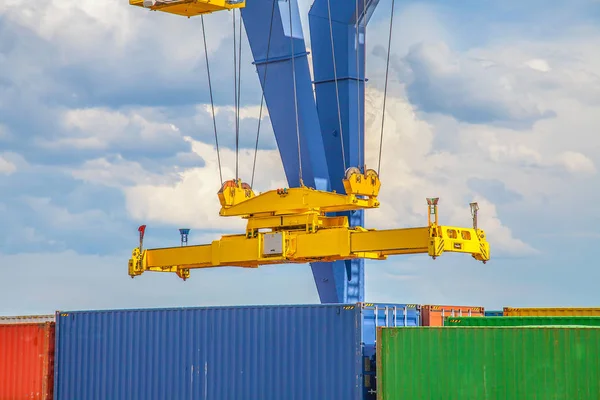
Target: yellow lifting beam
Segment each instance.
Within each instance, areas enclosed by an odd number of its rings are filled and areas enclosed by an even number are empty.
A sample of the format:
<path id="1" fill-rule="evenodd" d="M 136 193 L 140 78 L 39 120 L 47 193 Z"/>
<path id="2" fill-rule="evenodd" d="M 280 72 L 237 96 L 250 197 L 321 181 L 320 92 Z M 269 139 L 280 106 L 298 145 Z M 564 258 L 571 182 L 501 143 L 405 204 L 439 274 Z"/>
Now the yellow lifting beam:
<path id="1" fill-rule="evenodd" d="M 228 10 L 245 7 L 245 0 L 129 0 L 130 5 L 146 8 L 152 10 L 189 17 L 225 10 Z"/>
<path id="2" fill-rule="evenodd" d="M 240 216 L 248 220 L 246 234 L 226 235 L 210 244 L 156 249 L 142 249 L 144 226 L 140 227 L 140 246 L 134 249 L 129 264 L 129 276 L 134 277 L 146 271 L 173 272 L 185 280 L 190 277 L 190 269 L 217 267 L 236 267 L 255 268 L 261 265 L 293 263 L 322 262 L 360 258 L 384 260 L 390 255 L 426 253 L 434 259 L 446 252 L 468 253 L 477 260 L 484 262 L 490 259 L 489 246 L 484 231 L 477 227 L 477 203 L 470 203 L 474 228 L 443 226 L 438 225 L 438 198 L 428 198 L 428 225 L 424 227 L 384 230 L 367 229 L 360 227 L 350 227 L 347 217 L 330 217 L 326 213 L 379 207 L 378 194 L 381 183 L 375 171 L 369 169 L 363 174 L 351 168 L 344 179 L 345 194 L 341 194 L 315 190 L 305 187 L 272 190 L 256 196 L 249 185 L 238 180 L 225 181 L 218 194 L 222 206 L 220 216 Z"/>

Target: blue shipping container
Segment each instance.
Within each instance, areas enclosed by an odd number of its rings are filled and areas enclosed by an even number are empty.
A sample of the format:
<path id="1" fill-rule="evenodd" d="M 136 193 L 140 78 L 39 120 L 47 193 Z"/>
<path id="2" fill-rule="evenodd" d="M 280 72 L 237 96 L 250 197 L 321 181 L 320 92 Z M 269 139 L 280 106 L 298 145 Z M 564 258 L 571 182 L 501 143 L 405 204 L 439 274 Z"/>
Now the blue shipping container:
<path id="1" fill-rule="evenodd" d="M 56 313 L 55 400 L 85 399 L 90 400 L 182 399 L 221 400 L 324 400 L 375 399 L 375 352 L 376 326 L 420 326 L 420 307 L 413 305 L 359 303 L 355 304 L 291 305 L 84 311 L 60 311 Z"/>
<path id="2" fill-rule="evenodd" d="M 495 311 L 484 311 L 484 316 L 487 317 L 492 317 L 503 316 L 503 312 L 502 310 L 498 311 L 494 310 Z"/>

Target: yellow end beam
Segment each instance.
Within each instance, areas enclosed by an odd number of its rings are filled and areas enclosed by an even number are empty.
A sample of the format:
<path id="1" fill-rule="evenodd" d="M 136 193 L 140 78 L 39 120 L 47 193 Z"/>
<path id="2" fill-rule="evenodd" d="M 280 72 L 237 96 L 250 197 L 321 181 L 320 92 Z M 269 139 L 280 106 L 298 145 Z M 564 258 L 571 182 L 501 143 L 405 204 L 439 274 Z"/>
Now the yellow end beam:
<path id="1" fill-rule="evenodd" d="M 154 11 L 158 11 L 188 17 L 196 16 L 224 10 L 228 10 L 245 7 L 245 0 L 129 0 L 129 5 L 145 8 Z"/>

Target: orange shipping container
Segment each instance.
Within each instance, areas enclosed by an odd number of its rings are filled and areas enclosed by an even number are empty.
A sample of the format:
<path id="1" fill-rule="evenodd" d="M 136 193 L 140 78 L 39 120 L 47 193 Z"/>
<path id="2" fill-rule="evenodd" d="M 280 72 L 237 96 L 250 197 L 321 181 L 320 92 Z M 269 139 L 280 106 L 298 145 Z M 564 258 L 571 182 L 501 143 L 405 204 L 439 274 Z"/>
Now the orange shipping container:
<path id="1" fill-rule="evenodd" d="M 444 318 L 452 316 L 463 316 L 484 317 L 484 307 L 460 306 L 436 305 L 423 305 L 421 309 L 422 321 L 422 326 L 443 326 Z"/>
<path id="2" fill-rule="evenodd" d="M 53 396 L 54 339 L 55 335 L 55 323 L 50 321 L 35 323 L 18 323 L 17 320 L 9 321 L 4 318 L 0 322 L 0 399 L 21 400 L 51 400 Z"/>

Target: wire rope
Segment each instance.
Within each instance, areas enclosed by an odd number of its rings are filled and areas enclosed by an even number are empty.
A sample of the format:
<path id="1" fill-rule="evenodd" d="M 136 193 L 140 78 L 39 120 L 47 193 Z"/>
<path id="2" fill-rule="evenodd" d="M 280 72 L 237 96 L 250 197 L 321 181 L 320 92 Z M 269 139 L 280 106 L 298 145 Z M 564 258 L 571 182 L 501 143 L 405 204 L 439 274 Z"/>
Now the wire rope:
<path id="1" fill-rule="evenodd" d="M 330 0 L 327 0 L 330 34 L 331 45 L 333 65 L 335 86 L 336 90 L 337 111 L 338 115 L 338 119 L 340 135 L 341 148 L 343 164 L 343 171 L 345 172 L 347 167 L 346 164 L 344 144 L 343 134 L 340 105 L 338 83 L 336 63 L 335 50 L 333 34 Z"/>
<path id="2" fill-rule="evenodd" d="M 238 106 L 237 97 L 237 64 L 236 41 L 236 29 L 235 12 L 235 8 L 232 12 L 233 36 L 233 44 L 234 82 L 234 108 L 235 130 L 235 174 L 236 182 L 239 178 L 239 163 L 238 159 L 239 145 L 238 124 L 237 115 L 237 104 Z"/>
<path id="3" fill-rule="evenodd" d="M 253 187 L 253 183 L 254 181 L 256 164 L 261 123 L 265 96 L 264 94 L 266 86 L 267 80 L 267 72 L 271 41 L 273 23 L 274 11 L 276 2 L 277 1 L 273 0 L 268 39 L 266 58 L 265 64 L 265 68 L 263 76 L 263 83 L 261 99 L 259 114 L 257 131 L 253 164 L 251 182 L 250 186 Z"/>
<path id="4" fill-rule="evenodd" d="M 382 154 L 382 147 L 384 130 L 384 126 L 386 106 L 387 91 L 388 83 L 388 79 L 389 65 L 391 45 L 392 35 L 393 22 L 394 10 L 394 4 L 395 0 L 392 0 L 390 19 L 390 23 L 387 54 L 385 80 L 383 102 L 383 106 L 382 119 L 380 139 L 379 152 L 378 163 L 378 167 L 377 174 L 380 175 L 380 171 Z"/>
<path id="5" fill-rule="evenodd" d="M 203 15 L 201 15 L 202 28 L 205 56 L 208 78 L 209 90 L 211 103 L 212 115 L 214 131 L 216 146 L 218 165 L 221 184 L 222 186 L 223 184 L 222 169 L 220 157 L 218 138 L 215 113 L 211 79 L 208 55 L 206 40 L 205 27 L 204 22 Z"/>
<path id="6" fill-rule="evenodd" d="M 357 100 L 357 125 L 358 147 L 358 166 L 360 169 L 361 163 L 360 135 L 361 126 L 360 105 L 360 75 L 359 52 L 359 23 L 360 19 L 359 12 L 359 0 L 356 0 L 356 11 L 355 9 L 356 17 L 356 34 L 355 32 L 356 40 L 356 72 Z"/>
<path id="7" fill-rule="evenodd" d="M 360 146 L 359 153 L 362 157 L 363 163 L 363 172 L 366 172 L 366 117 L 365 113 L 366 109 L 366 100 L 367 68 L 366 58 L 367 46 L 367 31 L 366 24 L 367 26 L 366 15 L 366 0 L 363 0 L 363 9 L 361 14 L 361 18 L 363 21 L 363 82 L 362 105 L 363 103 L 362 112 L 362 133 L 359 137 L 359 144 Z"/>
<path id="8" fill-rule="evenodd" d="M 295 62 L 294 41 L 293 32 L 292 15 L 291 0 L 287 0 L 288 2 L 289 15 L 290 37 L 292 64 L 293 87 L 294 91 L 295 120 L 296 118 L 296 129 L 298 149 L 299 175 L 299 180 L 300 186 L 304 186 L 303 182 L 302 171 L 301 148 L 301 144 L 299 126 L 298 113 L 297 94 L 296 81 Z"/>
<path id="9" fill-rule="evenodd" d="M 236 115 L 237 127 L 236 138 L 238 145 L 236 152 L 236 158 L 239 164 L 239 149 L 240 125 L 240 115 L 241 93 L 241 69 L 242 53 L 241 49 L 242 45 L 242 24 L 241 11 L 239 14 L 239 27 L 238 50 L 238 56 L 237 87 L 237 104 Z"/>

